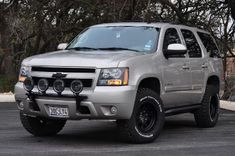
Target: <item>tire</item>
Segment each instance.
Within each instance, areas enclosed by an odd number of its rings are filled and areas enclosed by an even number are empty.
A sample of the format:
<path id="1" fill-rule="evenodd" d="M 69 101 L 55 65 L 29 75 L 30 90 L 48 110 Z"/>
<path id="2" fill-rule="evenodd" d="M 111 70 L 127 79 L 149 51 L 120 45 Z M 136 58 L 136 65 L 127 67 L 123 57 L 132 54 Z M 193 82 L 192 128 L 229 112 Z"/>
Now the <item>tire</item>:
<path id="1" fill-rule="evenodd" d="M 132 114 L 131 118 L 128 120 L 118 120 L 117 123 L 120 132 L 121 138 L 122 138 L 133 143 L 146 143 L 154 141 L 159 135 L 163 127 L 165 119 L 165 114 L 163 105 L 161 100 L 158 94 L 151 90 L 146 88 L 142 88 L 138 90 L 135 102 L 135 105 Z"/>
<path id="2" fill-rule="evenodd" d="M 213 127 L 217 124 L 219 116 L 219 111 L 220 107 L 219 100 L 218 91 L 218 87 L 211 85 L 207 85 L 206 89 L 201 105 L 202 105 L 194 114 L 195 120 L 198 126 L 202 128 L 206 128 Z"/>
<path id="3" fill-rule="evenodd" d="M 49 119 L 38 117 L 32 117 L 24 115 L 21 111 L 20 113 L 20 119 L 23 126 L 28 132 L 35 136 L 51 136 L 55 135 L 60 131 L 61 131 L 64 126 L 66 122 L 66 120 L 61 120 Z"/>

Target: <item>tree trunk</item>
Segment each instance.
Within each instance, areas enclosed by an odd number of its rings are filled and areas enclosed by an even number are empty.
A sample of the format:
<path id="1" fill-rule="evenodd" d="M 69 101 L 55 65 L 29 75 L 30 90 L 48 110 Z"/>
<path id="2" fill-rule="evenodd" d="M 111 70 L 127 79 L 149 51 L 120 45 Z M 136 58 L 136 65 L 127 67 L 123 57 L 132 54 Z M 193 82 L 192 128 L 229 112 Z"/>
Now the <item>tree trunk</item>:
<path id="1" fill-rule="evenodd" d="M 1 49 L 5 49 L 8 48 L 8 43 L 7 45 L 8 41 L 7 43 L 8 38 L 9 34 L 8 36 L 7 31 L 8 33 L 7 29 L 7 25 L 4 17 L 3 16 L 2 18 L 0 14 L 0 46 Z"/>

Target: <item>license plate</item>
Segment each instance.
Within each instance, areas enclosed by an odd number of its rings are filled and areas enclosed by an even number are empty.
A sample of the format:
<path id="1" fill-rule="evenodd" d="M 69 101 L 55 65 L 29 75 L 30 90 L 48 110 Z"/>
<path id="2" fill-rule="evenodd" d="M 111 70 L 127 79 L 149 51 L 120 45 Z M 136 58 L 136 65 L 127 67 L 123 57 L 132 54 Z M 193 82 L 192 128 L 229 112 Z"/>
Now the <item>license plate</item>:
<path id="1" fill-rule="evenodd" d="M 49 112 L 50 116 L 59 117 L 68 117 L 69 116 L 68 112 L 68 108 L 62 107 L 50 107 L 49 105 Z"/>

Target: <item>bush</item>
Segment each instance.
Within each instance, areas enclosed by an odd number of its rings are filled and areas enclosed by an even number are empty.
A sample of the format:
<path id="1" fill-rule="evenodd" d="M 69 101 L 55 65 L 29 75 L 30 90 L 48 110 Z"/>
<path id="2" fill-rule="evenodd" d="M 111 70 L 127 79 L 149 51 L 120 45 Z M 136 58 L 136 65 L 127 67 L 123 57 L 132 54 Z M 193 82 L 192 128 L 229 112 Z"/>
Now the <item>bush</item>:
<path id="1" fill-rule="evenodd" d="M 7 75 L 0 75 L 0 93 L 14 91 L 14 86 L 17 81 L 17 79 L 15 75 L 13 76 L 12 74 L 11 76 Z"/>
<path id="2" fill-rule="evenodd" d="M 235 94 L 235 76 L 229 76 L 231 77 L 227 77 L 225 82 L 226 86 L 225 85 L 225 90 L 224 94 L 222 98 L 224 100 L 228 100 L 229 99 L 231 95 Z"/>

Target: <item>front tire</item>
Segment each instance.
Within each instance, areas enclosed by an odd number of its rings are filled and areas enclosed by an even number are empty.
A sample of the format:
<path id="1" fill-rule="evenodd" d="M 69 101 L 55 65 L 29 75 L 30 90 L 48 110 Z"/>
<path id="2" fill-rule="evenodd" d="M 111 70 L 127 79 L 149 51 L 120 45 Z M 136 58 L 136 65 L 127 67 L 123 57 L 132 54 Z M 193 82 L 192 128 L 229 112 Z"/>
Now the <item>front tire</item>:
<path id="1" fill-rule="evenodd" d="M 164 110 L 162 102 L 158 94 L 151 90 L 146 88 L 142 88 L 138 90 L 136 99 L 135 104 L 131 118 L 128 120 L 118 120 L 117 123 L 120 131 L 121 137 L 128 141 L 135 143 L 145 143 L 154 141 L 159 135 L 164 123 L 165 118 L 164 113 L 165 115 Z"/>
<path id="2" fill-rule="evenodd" d="M 31 117 L 26 115 L 21 112 L 20 113 L 20 119 L 23 126 L 27 131 L 35 136 L 50 136 L 55 135 L 60 131 L 61 131 L 64 126 L 66 122 L 66 120 L 61 120 L 49 119 L 38 117 Z"/>
<path id="3" fill-rule="evenodd" d="M 206 128 L 213 127 L 215 126 L 218 120 L 219 116 L 219 111 L 220 107 L 219 103 L 218 88 L 215 86 L 211 85 L 207 85 L 205 93 L 201 104 L 202 104 L 201 108 L 197 110 L 194 114 L 195 120 L 198 126 L 202 128 Z"/>

